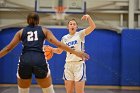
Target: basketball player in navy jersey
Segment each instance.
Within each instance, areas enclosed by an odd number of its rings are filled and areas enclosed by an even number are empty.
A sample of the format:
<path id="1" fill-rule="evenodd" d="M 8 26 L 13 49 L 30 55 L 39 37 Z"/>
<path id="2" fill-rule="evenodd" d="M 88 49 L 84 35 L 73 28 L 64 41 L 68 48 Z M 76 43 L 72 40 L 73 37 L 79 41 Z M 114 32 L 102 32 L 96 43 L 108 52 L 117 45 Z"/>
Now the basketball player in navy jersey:
<path id="1" fill-rule="evenodd" d="M 86 66 L 84 60 L 83 60 L 79 57 L 76 56 L 69 52 L 67 52 L 66 60 L 63 78 L 65 82 L 65 86 L 66 90 L 67 93 L 73 93 L 75 87 L 76 93 L 84 93 L 85 82 L 86 78 Z M 68 22 L 68 27 L 67 25 L 69 32 L 69 34 L 63 36 L 61 41 L 68 46 L 74 50 L 79 51 L 86 51 L 84 50 L 85 36 L 86 36 L 90 34 L 96 27 L 95 24 L 92 19 L 88 14 L 84 15 L 83 14 L 82 20 L 87 20 L 89 24 L 90 25 L 86 28 L 78 32 L 76 32 L 78 27 L 77 23 L 75 19 L 73 19 Z M 61 54 L 63 50 L 59 48 L 55 48 L 49 47 L 52 48 L 54 53 Z"/>
<path id="2" fill-rule="evenodd" d="M 58 41 L 52 33 L 47 29 L 40 26 L 38 26 L 39 22 L 39 18 L 38 14 L 33 12 L 34 13 L 30 13 L 27 17 L 27 20 L 28 26 L 18 31 L 15 35 L 13 39 L 10 43 L 9 45 L 8 45 L 0 51 L 0 58 L 7 54 L 9 52 L 21 41 L 23 46 L 22 52 L 18 66 L 17 74 L 18 86 L 18 93 L 29 93 L 29 88 L 31 84 L 32 74 L 34 74 L 38 84 L 39 84 L 42 89 L 43 93 L 54 93 L 54 91 L 51 78 L 50 71 L 45 59 L 44 53 L 42 49 L 44 40 L 48 40 L 48 41 L 56 46 L 77 56 L 83 59 L 88 59 L 89 57 L 86 53 L 80 52 L 75 51 L 70 48 L 64 44 Z"/>

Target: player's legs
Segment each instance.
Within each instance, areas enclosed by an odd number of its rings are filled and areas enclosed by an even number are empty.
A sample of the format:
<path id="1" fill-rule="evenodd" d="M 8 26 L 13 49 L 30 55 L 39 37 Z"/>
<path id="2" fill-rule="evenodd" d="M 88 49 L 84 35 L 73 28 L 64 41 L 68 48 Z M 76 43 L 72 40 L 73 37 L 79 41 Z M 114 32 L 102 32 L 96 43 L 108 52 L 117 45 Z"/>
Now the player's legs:
<path id="1" fill-rule="evenodd" d="M 85 82 L 86 80 L 86 67 L 85 63 L 78 63 L 73 66 L 75 66 L 74 69 L 74 75 L 75 79 L 74 77 L 75 83 L 75 89 L 76 93 L 84 93 Z"/>
<path id="2" fill-rule="evenodd" d="M 75 82 L 75 89 L 76 93 L 84 93 L 85 81 L 77 82 L 79 81 Z"/>
<path id="3" fill-rule="evenodd" d="M 65 66 L 64 73 L 63 77 L 65 85 L 66 93 L 73 93 L 74 91 L 74 81 L 75 83 L 74 79 L 73 66 L 74 65 L 70 62 L 66 62 Z"/>
<path id="4" fill-rule="evenodd" d="M 74 81 L 69 80 L 65 80 L 65 83 L 66 93 L 74 93 Z"/>
<path id="5" fill-rule="evenodd" d="M 29 88 L 31 84 L 31 79 L 25 79 L 17 78 L 18 82 L 18 93 L 29 93 Z"/>
<path id="6" fill-rule="evenodd" d="M 75 87 L 76 93 L 84 93 L 84 89 L 86 77 L 86 67 L 85 63 L 81 61 L 82 62 L 66 62 L 65 67 L 63 78 L 65 81 L 65 86 L 67 93 L 73 93 Z"/>
<path id="7" fill-rule="evenodd" d="M 53 87 L 52 83 L 52 79 L 50 75 L 48 77 L 41 79 L 37 79 L 36 77 L 37 82 L 40 86 L 42 89 L 43 93 L 55 93 Z"/>
<path id="8" fill-rule="evenodd" d="M 44 65 L 44 63 L 33 67 L 33 72 L 35 75 L 36 80 L 38 84 L 39 84 L 42 89 L 43 93 L 55 93 L 53 88 L 51 75 L 50 72 L 49 66 L 46 62 L 46 60 Z"/>
<path id="9" fill-rule="evenodd" d="M 23 72 L 21 70 L 25 67 L 23 67 L 20 65 L 18 69 L 17 75 L 18 89 L 18 93 L 29 93 L 29 88 L 31 84 L 31 75 L 29 75 L 29 72 L 27 76 L 25 75 L 24 77 L 24 73 L 20 73 Z M 26 78 L 25 79 L 25 77 L 26 77 Z"/>
<path id="10" fill-rule="evenodd" d="M 46 88 L 50 86 L 51 84 L 52 86 L 52 81 L 51 76 L 41 79 L 38 79 L 36 78 L 37 83 L 39 84 L 41 88 Z"/>
<path id="11" fill-rule="evenodd" d="M 32 68 L 28 63 L 29 60 L 28 59 L 26 55 L 22 55 L 20 58 L 20 61 L 18 65 L 17 74 L 18 89 L 18 93 L 29 93 L 29 88 L 31 84 L 32 72 Z M 25 60 L 26 58 L 26 62 Z"/>
<path id="12" fill-rule="evenodd" d="M 18 93 L 29 93 L 29 88 L 31 84 L 31 78 L 30 77 L 25 79 L 26 78 L 22 79 L 20 76 L 22 75 L 19 76 L 19 72 L 18 71 L 17 75 L 18 89 Z"/>
<path id="13" fill-rule="evenodd" d="M 31 84 L 31 79 L 25 79 L 17 78 L 18 82 L 18 86 L 21 88 L 29 88 Z"/>

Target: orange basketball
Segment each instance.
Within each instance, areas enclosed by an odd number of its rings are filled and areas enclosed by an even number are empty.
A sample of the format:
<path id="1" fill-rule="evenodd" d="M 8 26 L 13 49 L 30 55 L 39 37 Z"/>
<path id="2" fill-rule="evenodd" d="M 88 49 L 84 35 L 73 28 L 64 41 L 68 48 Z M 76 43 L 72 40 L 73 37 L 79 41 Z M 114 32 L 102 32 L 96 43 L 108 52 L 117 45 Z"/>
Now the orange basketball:
<path id="1" fill-rule="evenodd" d="M 51 48 L 49 46 L 45 46 L 44 48 L 44 52 L 46 60 L 50 60 L 53 56 L 53 52 Z"/>

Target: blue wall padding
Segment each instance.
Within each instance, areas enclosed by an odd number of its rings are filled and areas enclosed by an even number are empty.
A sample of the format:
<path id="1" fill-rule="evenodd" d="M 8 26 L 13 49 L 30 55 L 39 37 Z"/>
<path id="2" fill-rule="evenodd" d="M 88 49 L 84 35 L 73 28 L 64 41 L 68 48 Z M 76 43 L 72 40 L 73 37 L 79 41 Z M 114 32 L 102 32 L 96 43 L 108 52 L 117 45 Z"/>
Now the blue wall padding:
<path id="1" fill-rule="evenodd" d="M 114 85 L 118 86 L 122 85 L 135 86 L 140 86 L 140 35 L 140 31 L 125 29 L 123 30 L 122 34 L 119 34 L 114 31 L 107 30 L 103 29 L 96 29 L 96 30 L 86 37 L 86 41 L 85 46 L 86 51 L 90 56 L 90 60 L 86 61 L 87 69 L 87 79 L 86 84 L 89 85 Z M 21 51 L 22 47 L 20 43 L 17 47 L 4 57 L 0 59 L 0 72 L 1 74 L 0 79 L 0 83 L 16 83 L 16 72 L 18 61 Z M 61 55 L 55 54 L 51 60 L 49 60 L 49 63 L 54 84 L 64 84 L 64 82 L 62 78 L 63 77 L 63 73 L 65 61 L 65 53 L 64 51 Z M 20 28 L 7 28 L 9 29 L 5 29 L 0 32 L 0 49 L 1 49 L 7 45 L 12 39 L 14 35 Z M 52 28 L 50 29 L 57 38 L 59 40 L 61 40 L 62 36 L 68 33 L 67 29 L 65 28 Z M 49 44 L 51 46 L 56 47 L 46 41 L 45 44 Z M 33 83 L 36 83 L 35 79 L 33 77 Z"/>
<path id="2" fill-rule="evenodd" d="M 107 30 L 97 29 L 90 35 L 86 37 L 86 42 L 85 47 L 86 45 L 86 51 L 90 54 L 91 58 L 87 63 L 87 80 L 88 78 L 87 84 L 104 85 L 118 85 L 120 80 L 119 76 L 116 76 L 121 74 L 120 73 L 120 56 L 121 58 L 120 51 L 120 44 L 121 40 L 120 35 L 115 32 Z M 116 74 L 117 72 L 117 75 L 114 75 Z"/>
<path id="3" fill-rule="evenodd" d="M 122 33 L 122 45 L 121 43 L 122 51 L 122 65 L 121 70 L 122 68 L 121 75 L 121 85 L 129 85 L 140 86 L 140 29 L 124 29 Z"/>

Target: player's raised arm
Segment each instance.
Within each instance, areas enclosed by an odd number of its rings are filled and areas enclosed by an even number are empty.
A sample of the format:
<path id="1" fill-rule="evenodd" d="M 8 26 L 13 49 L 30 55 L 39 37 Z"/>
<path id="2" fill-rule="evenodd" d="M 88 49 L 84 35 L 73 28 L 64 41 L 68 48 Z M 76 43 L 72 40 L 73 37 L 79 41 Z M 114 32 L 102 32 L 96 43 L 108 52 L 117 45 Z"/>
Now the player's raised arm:
<path id="1" fill-rule="evenodd" d="M 86 15 L 82 15 L 84 16 L 80 19 L 83 20 L 87 20 L 89 24 L 90 25 L 86 28 L 85 29 L 85 34 L 87 35 L 91 33 L 96 27 L 95 23 L 94 22 L 91 17 L 87 14 Z"/>
<path id="2" fill-rule="evenodd" d="M 20 41 L 20 35 L 22 34 L 20 34 L 22 30 L 21 30 L 17 32 L 11 42 L 5 47 L 0 51 L 0 58 L 4 56 L 12 50 Z"/>

